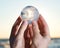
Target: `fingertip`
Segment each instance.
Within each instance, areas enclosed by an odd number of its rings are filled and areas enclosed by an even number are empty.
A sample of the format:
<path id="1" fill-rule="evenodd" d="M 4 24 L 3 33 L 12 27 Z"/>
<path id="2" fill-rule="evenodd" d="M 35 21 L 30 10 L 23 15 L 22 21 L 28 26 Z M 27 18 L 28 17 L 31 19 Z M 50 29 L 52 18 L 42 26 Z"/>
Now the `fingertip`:
<path id="1" fill-rule="evenodd" d="M 20 16 L 19 16 L 17 20 L 22 20 Z"/>
<path id="2" fill-rule="evenodd" d="M 44 20 L 44 19 L 40 13 L 38 21 L 39 20 Z"/>
<path id="3" fill-rule="evenodd" d="M 32 24 L 29 24 L 29 28 L 33 27 L 32 26 Z"/>
<path id="4" fill-rule="evenodd" d="M 28 25 L 28 22 L 25 20 L 22 22 L 26 25 Z"/>
<path id="5" fill-rule="evenodd" d="M 34 27 L 37 22 L 36 21 L 32 21 L 32 24 Z"/>

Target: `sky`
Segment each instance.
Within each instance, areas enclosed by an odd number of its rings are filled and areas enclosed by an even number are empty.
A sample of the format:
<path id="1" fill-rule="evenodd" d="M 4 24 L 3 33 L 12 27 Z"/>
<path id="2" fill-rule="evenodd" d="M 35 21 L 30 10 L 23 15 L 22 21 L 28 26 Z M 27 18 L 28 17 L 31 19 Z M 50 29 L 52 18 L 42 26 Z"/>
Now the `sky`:
<path id="1" fill-rule="evenodd" d="M 14 23 L 20 14 L 22 9 L 26 6 L 30 6 L 28 5 L 36 7 L 41 15 L 43 16 L 47 23 L 49 27 L 51 37 L 53 38 L 54 37 L 58 37 L 56 38 L 60 37 L 60 0 L 0 0 L 0 38 L 9 38 L 10 36 L 11 30 Z"/>

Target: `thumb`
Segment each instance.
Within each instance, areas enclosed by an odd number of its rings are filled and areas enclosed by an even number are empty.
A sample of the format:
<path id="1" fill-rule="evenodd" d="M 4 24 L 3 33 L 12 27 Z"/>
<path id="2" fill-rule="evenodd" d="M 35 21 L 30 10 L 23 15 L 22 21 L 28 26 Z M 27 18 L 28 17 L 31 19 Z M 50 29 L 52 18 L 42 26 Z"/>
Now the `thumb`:
<path id="1" fill-rule="evenodd" d="M 38 25 L 36 21 L 34 21 L 32 22 L 33 30 L 33 35 L 36 36 L 41 36 L 40 33 L 40 29 L 39 31 Z"/>
<path id="2" fill-rule="evenodd" d="M 16 36 L 23 37 L 24 35 L 24 33 L 28 25 L 28 22 L 27 21 L 23 21 L 23 22 L 20 27 L 18 31 L 18 35 Z"/>

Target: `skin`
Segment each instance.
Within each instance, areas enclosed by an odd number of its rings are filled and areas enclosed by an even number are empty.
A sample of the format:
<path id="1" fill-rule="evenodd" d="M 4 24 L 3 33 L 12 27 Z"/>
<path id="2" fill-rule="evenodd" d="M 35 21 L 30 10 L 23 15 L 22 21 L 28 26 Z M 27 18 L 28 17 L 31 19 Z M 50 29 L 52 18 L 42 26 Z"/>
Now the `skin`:
<path id="1" fill-rule="evenodd" d="M 12 28 L 11 34 L 10 37 L 10 47 L 13 48 L 47 48 L 50 41 L 50 35 L 48 26 L 46 22 L 42 16 L 40 15 L 39 19 L 37 20 L 39 21 L 34 21 L 30 24 L 29 25 L 27 21 L 22 21 L 21 17 L 19 16 L 18 18 L 14 24 Z"/>
<path id="2" fill-rule="evenodd" d="M 10 37 L 9 42 L 10 40 L 10 48 L 30 48 L 29 42 L 30 44 L 30 38 L 29 40 L 30 36 L 28 35 L 29 33 L 29 29 L 27 24 L 29 23 L 26 21 L 22 21 L 21 17 L 19 16 L 15 22 L 12 28 Z M 23 36 L 21 36 L 22 32 L 23 31 Z M 20 31 L 21 29 L 22 31 Z M 19 33 L 21 32 L 21 34 Z M 26 23 L 25 24 L 25 22 L 26 22 Z M 25 30 L 23 30 L 23 29 L 24 29 Z M 19 42 L 20 42 L 20 43 L 19 44 Z M 19 45 L 19 46 L 18 47 L 18 45 Z"/>
<path id="3" fill-rule="evenodd" d="M 48 47 L 50 40 L 50 35 L 48 26 L 43 17 L 42 18 L 41 14 L 37 22 L 35 21 L 32 22 L 32 25 L 30 25 L 30 32 L 34 32 L 32 34 L 34 35 L 31 35 L 32 37 L 31 41 L 32 40 L 31 48 L 48 48 Z"/>

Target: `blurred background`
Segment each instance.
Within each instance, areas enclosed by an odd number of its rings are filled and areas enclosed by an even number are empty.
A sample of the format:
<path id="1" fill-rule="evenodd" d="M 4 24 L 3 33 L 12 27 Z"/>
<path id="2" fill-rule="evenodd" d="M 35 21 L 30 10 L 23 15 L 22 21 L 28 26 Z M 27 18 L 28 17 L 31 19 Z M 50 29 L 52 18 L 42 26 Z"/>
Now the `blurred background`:
<path id="1" fill-rule="evenodd" d="M 11 31 L 11 29 L 15 21 L 18 17 L 20 15 L 21 11 L 24 7 L 29 5 L 34 6 L 38 9 L 39 13 L 44 17 L 48 25 L 50 30 L 51 40 L 51 41 L 48 48 L 60 48 L 60 0 L 0 0 L 0 48 L 10 48 L 9 45 L 9 39 Z"/>

